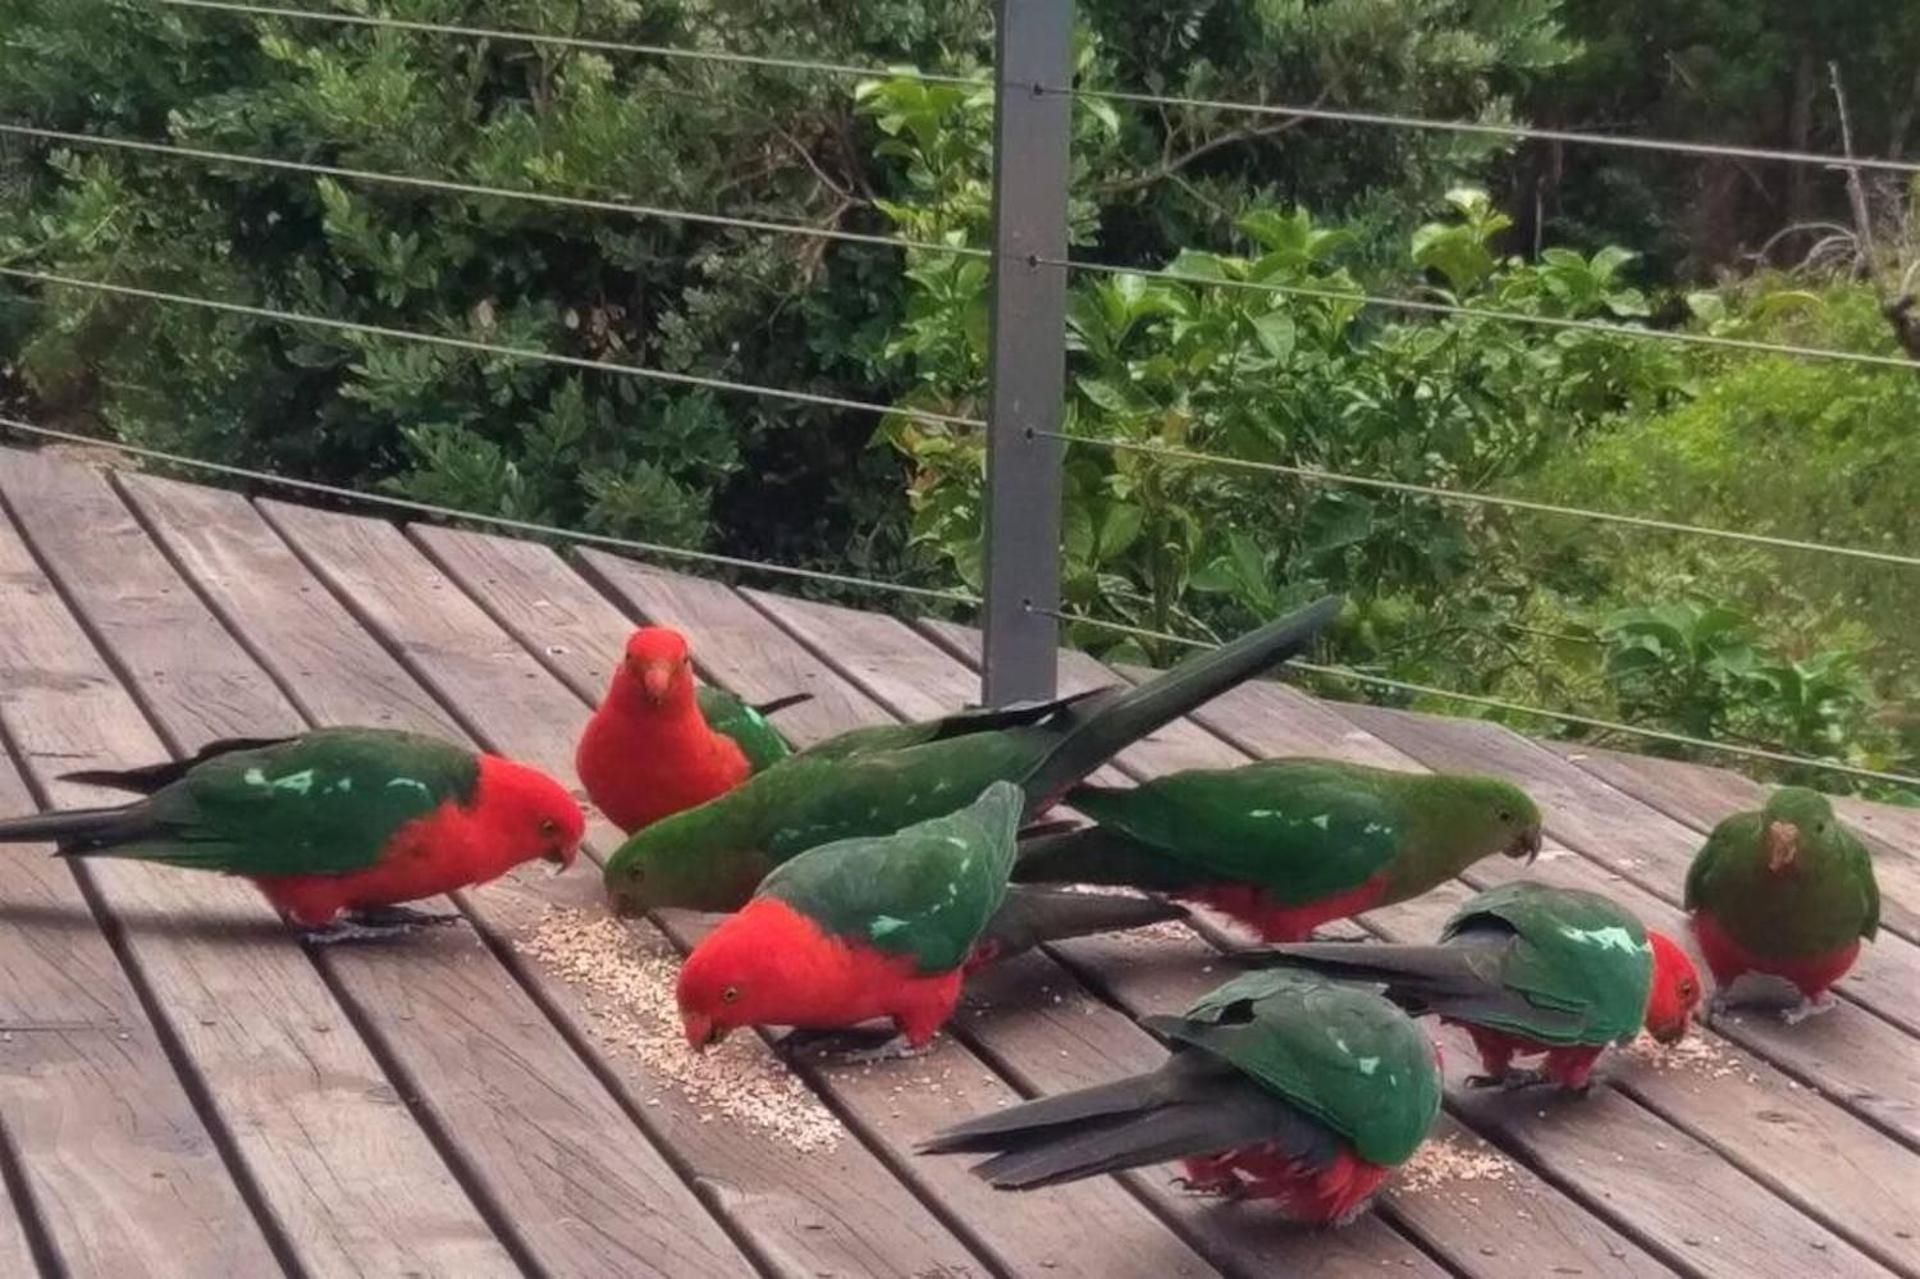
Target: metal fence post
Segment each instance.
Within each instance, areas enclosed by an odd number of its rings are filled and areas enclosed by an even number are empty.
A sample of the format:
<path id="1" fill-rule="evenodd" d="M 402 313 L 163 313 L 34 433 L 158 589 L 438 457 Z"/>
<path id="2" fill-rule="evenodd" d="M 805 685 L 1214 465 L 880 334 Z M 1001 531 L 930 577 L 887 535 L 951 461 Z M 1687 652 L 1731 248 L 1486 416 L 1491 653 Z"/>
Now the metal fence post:
<path id="1" fill-rule="evenodd" d="M 1040 433 L 1060 430 L 1064 405 L 1066 269 L 1050 264 L 1066 257 L 1070 125 L 1072 57 L 1072 0 L 997 0 L 997 94 L 993 186 L 994 250 L 990 331 L 991 386 L 984 522 L 985 568 L 983 700 L 988 706 L 1055 696 L 1057 656 L 1061 537 L 1061 442 Z"/>

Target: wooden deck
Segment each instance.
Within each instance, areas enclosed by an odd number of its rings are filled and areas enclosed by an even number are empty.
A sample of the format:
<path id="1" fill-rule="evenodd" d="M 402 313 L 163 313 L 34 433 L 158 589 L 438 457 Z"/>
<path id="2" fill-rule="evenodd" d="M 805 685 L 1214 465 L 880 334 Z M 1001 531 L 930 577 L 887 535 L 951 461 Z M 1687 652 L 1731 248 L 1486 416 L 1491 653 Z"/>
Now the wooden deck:
<path id="1" fill-rule="evenodd" d="M 1056 1276 L 1347 1275 L 1920 1276 L 1920 813 L 1853 803 L 1848 814 L 1876 840 L 1887 921 L 1832 1013 L 1792 1028 L 1755 1014 L 1727 1023 L 1684 1058 L 1617 1057 L 1608 1087 L 1585 1099 L 1469 1093 L 1457 1086 L 1470 1058 L 1455 1040 L 1443 1150 L 1340 1233 L 1302 1233 L 1257 1210 L 1182 1197 L 1164 1168 L 1017 1197 L 985 1190 L 958 1160 L 914 1157 L 914 1142 L 962 1113 L 1152 1065 L 1161 1053 L 1132 1017 L 1175 1007 L 1218 980 L 1211 936 L 1176 927 L 1061 946 L 988 971 L 930 1058 L 862 1069 L 799 1067 L 833 1138 L 808 1145 L 655 1070 L 606 990 L 572 979 L 537 943 L 561 912 L 596 909 L 597 875 L 519 876 L 459 898 L 469 925 L 389 943 L 310 949 L 289 938 L 246 884 L 125 863 L 68 864 L 19 848 L 0 860 L 0 1276 L 513 1275 Z M 135 764 L 223 737 L 348 721 L 425 728 L 530 760 L 570 779 L 573 741 L 628 629 L 640 618 L 687 628 L 707 676 L 752 697 L 814 693 L 780 722 L 801 741 L 863 723 L 942 713 L 976 693 L 976 635 L 683 577 L 613 557 L 332 513 L 0 450 L 0 814 L 99 801 L 99 793 L 56 780 L 73 769 Z M 1520 778 L 1549 810 L 1549 846 L 1536 874 L 1617 894 L 1655 925 L 1674 928 L 1683 869 L 1706 827 L 1759 790 L 1732 773 L 1532 742 L 1490 725 L 1316 702 L 1278 684 L 1257 684 L 1142 744 L 1116 764 L 1125 776 L 1302 751 L 1407 767 L 1474 767 Z M 1467 885 L 1365 919 L 1383 937 L 1425 938 Z M 698 935 L 700 919 L 673 917 L 633 928 L 632 951 L 661 958 Z M 1115 678 L 1088 659 L 1066 666 L 1075 687 Z M 1467 877 L 1478 887 L 1516 873 L 1496 858 Z"/>

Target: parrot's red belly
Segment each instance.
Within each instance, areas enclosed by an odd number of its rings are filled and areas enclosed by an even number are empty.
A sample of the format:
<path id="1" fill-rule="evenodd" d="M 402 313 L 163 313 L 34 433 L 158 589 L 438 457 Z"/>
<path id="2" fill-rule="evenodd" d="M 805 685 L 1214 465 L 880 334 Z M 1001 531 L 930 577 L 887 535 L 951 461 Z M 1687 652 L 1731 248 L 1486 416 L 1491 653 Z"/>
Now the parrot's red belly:
<path id="1" fill-rule="evenodd" d="M 1190 1186 L 1197 1191 L 1219 1193 L 1238 1198 L 1263 1198 L 1277 1203 L 1291 1218 L 1313 1224 L 1342 1224 L 1361 1211 L 1392 1169 L 1363 1160 L 1344 1148 L 1330 1165 L 1318 1166 L 1289 1158 L 1265 1144 L 1183 1161 Z"/>
<path id="2" fill-rule="evenodd" d="M 735 742 L 699 723 L 695 733 L 635 724 L 601 712 L 588 723 L 576 754 L 576 770 L 592 802 L 615 825 L 629 834 L 673 814 L 703 804 L 735 788 L 751 774 L 751 765 Z"/>
<path id="3" fill-rule="evenodd" d="M 1386 892 L 1385 876 L 1380 874 L 1351 889 L 1312 902 L 1290 904 L 1277 902 L 1263 890 L 1248 884 L 1219 884 L 1178 894 L 1179 899 L 1214 908 L 1255 930 L 1265 941 L 1287 943 L 1307 940 L 1320 924 L 1360 914 L 1378 904 Z"/>
<path id="4" fill-rule="evenodd" d="M 1841 949 L 1823 955 L 1781 958 L 1757 955 L 1737 942 L 1706 911 L 1698 911 L 1690 917 L 1689 923 L 1717 983 L 1724 988 L 1744 973 L 1754 972 L 1781 978 L 1792 983 L 1809 999 L 1817 998 L 1848 972 L 1857 960 L 1861 943 L 1857 937 Z"/>

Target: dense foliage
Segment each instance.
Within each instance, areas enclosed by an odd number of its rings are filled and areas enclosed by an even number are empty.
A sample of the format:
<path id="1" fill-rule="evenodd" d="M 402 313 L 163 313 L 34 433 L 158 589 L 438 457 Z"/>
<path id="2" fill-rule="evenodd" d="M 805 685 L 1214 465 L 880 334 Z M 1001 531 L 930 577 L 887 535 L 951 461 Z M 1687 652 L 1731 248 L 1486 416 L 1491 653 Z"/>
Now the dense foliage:
<path id="1" fill-rule="evenodd" d="M 1910 191 L 1887 179 L 1867 183 L 1868 245 L 1835 173 L 1133 103 L 1076 98 L 1072 220 L 1075 256 L 1115 268 L 1072 277 L 1068 427 L 1067 468 L 1066 592 L 1074 611 L 1151 632 L 1220 635 L 1326 587 L 1354 599 L 1329 657 L 1384 678 L 1907 771 L 1920 767 L 1920 725 L 1900 709 L 1920 690 L 1919 579 L 1900 566 L 1708 541 L 1436 497 L 1428 489 L 1471 490 L 1911 554 L 1920 544 L 1920 466 L 1902 446 L 1920 417 L 1920 381 L 1905 373 L 1358 304 L 1351 293 L 1890 354 L 1901 349 L 1883 311 L 1917 258 Z M 43 421 L 185 453 L 580 529 L 927 585 L 979 584 L 980 439 L 960 428 L 543 361 L 0 280 L 0 397 Z M 245 166 L 0 136 L 0 263 L 596 361 L 970 416 L 983 411 L 988 267 L 979 258 Z M 0 0 L 0 120 L 332 166 L 978 247 L 988 242 L 992 100 L 985 92 L 896 75 L 873 79 L 162 8 L 139 0 Z M 1839 150 L 1840 120 L 1827 62 L 1839 60 L 1860 151 L 1904 155 L 1920 105 L 1920 18 L 1905 0 L 1857 0 L 1819 21 L 1806 5 L 1563 0 L 1083 0 L 1081 77 L 1197 98 L 1286 102 Z M 992 5 L 776 0 L 337 0 L 341 10 L 984 75 Z M 1073 638 L 1121 657 L 1168 657 L 1166 643 L 1083 623 Z M 1327 471 L 1411 488 L 1333 483 Z"/>

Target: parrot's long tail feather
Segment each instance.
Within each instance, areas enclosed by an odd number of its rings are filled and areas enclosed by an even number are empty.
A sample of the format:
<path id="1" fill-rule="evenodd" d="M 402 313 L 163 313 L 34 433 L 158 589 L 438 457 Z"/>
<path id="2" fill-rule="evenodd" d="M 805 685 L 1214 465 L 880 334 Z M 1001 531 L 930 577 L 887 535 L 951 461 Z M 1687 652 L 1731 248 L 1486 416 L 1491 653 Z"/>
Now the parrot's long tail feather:
<path id="1" fill-rule="evenodd" d="M 1216 648 L 1195 654 L 1143 684 L 1129 689 L 1110 689 L 1069 708 L 1062 717 L 1062 737 L 1041 764 L 1024 781 L 1031 812 L 1043 808 L 1127 746 L 1240 683 L 1304 651 L 1336 617 L 1345 603 L 1340 596 L 1329 596 Z"/>
<path id="2" fill-rule="evenodd" d="M 814 700 L 814 694 L 804 692 L 788 695 L 752 706 L 754 711 L 764 717 L 774 715 L 780 711 Z"/>
<path id="3" fill-rule="evenodd" d="M 1254 968 L 1295 967 L 1338 980 L 1389 983 L 1412 981 L 1426 984 L 1476 981 L 1474 959 L 1469 947 L 1454 945 L 1407 945 L 1366 942 L 1313 942 L 1256 947 L 1232 952 L 1229 957 L 1233 964 Z"/>
<path id="4" fill-rule="evenodd" d="M 63 774 L 61 780 L 94 785 L 141 794 L 149 795 L 178 780 L 193 768 L 213 758 L 238 751 L 258 749 L 277 745 L 292 739 L 282 738 L 231 738 L 212 741 L 190 758 L 164 761 L 151 765 L 125 770 L 88 770 Z"/>
<path id="5" fill-rule="evenodd" d="M 1162 899 L 1117 893 L 1092 893 L 1014 885 L 988 925 L 983 941 L 992 947 L 996 958 L 1024 951 L 1042 943 L 1132 929 L 1187 917 L 1185 908 Z"/>
<path id="6" fill-rule="evenodd" d="M 1049 833 L 1023 833 L 1012 878 L 1019 884 L 1096 884 L 1134 887 L 1172 893 L 1193 886 L 1191 873 L 1178 863 L 1120 831 L 1096 825 Z"/>
<path id="7" fill-rule="evenodd" d="M 1270 1142 L 1290 1157 L 1321 1161 L 1337 1157 L 1338 1144 L 1331 1132 L 1236 1072 L 1181 1055 L 1155 1073 L 1048 1098 L 980 1117 L 939 1134 L 921 1148 L 926 1152 L 991 1151 L 996 1155 L 973 1169 L 996 1188 L 1035 1188 L 1172 1160 Z"/>
<path id="8" fill-rule="evenodd" d="M 132 814 L 144 805 L 137 803 L 121 806 L 57 811 L 31 815 L 0 821 L 0 843 L 55 842 L 63 853 L 81 853 L 119 842 L 130 828 Z"/>

